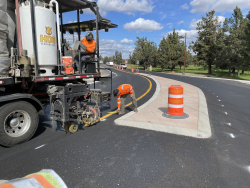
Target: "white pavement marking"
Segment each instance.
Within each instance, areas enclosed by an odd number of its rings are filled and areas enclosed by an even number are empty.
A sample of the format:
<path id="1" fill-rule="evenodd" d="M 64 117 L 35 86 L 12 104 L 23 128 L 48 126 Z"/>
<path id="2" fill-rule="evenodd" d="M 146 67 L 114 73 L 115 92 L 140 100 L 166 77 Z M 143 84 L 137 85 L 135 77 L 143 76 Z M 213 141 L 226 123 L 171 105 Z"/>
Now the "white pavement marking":
<path id="1" fill-rule="evenodd" d="M 198 130 L 183 128 L 157 124 L 141 122 L 126 120 L 125 119 L 133 115 L 136 112 L 130 112 L 123 116 L 115 120 L 115 124 L 122 126 L 126 126 L 144 129 L 162 132 L 170 133 L 178 135 L 182 135 L 187 136 L 198 138 L 208 138 L 212 136 L 211 130 L 206 99 L 204 94 L 200 88 L 196 87 L 198 91 L 199 95 L 199 111 L 198 126 Z M 160 84 L 157 79 L 153 78 L 144 74 L 140 75 L 146 76 L 154 80 L 156 84 L 156 90 L 153 96 L 148 101 L 138 108 L 139 111 L 147 106 L 151 103 L 159 96 L 161 88 Z"/>
<path id="2" fill-rule="evenodd" d="M 101 121 L 106 121 L 106 119 L 102 119 Z"/>
<path id="3" fill-rule="evenodd" d="M 230 126 L 231 126 L 231 123 L 226 123 Z"/>
<path id="4" fill-rule="evenodd" d="M 224 107 L 224 105 L 220 105 L 223 107 Z"/>
<path id="5" fill-rule="evenodd" d="M 217 95 L 217 97 L 218 97 L 218 96 Z"/>
<path id="6" fill-rule="evenodd" d="M 226 115 L 229 113 L 225 112 Z"/>
<path id="7" fill-rule="evenodd" d="M 235 138 L 235 135 L 231 133 L 229 135 L 233 138 Z"/>
<path id="8" fill-rule="evenodd" d="M 222 100 L 217 100 L 220 101 Z"/>
<path id="9" fill-rule="evenodd" d="M 47 144 L 44 144 L 40 146 L 34 149 L 38 149 L 46 145 Z"/>
<path id="10" fill-rule="evenodd" d="M 248 167 L 245 167 L 248 172 L 250 173 L 250 166 L 246 166 Z"/>

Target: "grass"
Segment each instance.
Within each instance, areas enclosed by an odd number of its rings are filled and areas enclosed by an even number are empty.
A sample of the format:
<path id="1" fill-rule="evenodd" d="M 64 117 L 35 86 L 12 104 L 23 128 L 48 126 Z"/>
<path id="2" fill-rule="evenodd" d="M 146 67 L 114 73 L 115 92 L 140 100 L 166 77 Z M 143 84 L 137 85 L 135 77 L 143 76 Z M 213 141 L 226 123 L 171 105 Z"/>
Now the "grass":
<path id="1" fill-rule="evenodd" d="M 214 77 L 218 77 L 232 79 L 250 80 L 250 71 L 245 71 L 243 75 L 242 74 L 238 77 L 237 75 L 237 71 L 230 76 L 228 76 L 228 70 L 226 69 L 221 69 L 217 68 L 214 66 L 212 66 L 212 75 L 209 76 Z M 204 76 L 208 76 L 208 70 L 203 70 L 205 69 L 201 66 L 197 66 L 191 65 L 185 68 L 185 73 L 195 74 L 197 75 Z M 177 66 L 175 70 L 174 68 L 175 73 L 180 74 L 182 74 L 184 71 L 184 67 L 181 68 L 181 69 L 178 67 Z M 153 66 L 152 71 L 157 72 L 161 72 L 161 68 L 159 67 L 154 67 Z M 133 68 L 137 69 L 137 65 L 130 64 L 126 64 L 129 69 Z M 164 72 L 169 73 L 171 73 L 171 69 L 167 68 L 164 68 Z M 142 66 L 138 66 L 139 70 L 144 70 L 144 67 Z M 241 73 L 241 71 L 239 72 Z"/>

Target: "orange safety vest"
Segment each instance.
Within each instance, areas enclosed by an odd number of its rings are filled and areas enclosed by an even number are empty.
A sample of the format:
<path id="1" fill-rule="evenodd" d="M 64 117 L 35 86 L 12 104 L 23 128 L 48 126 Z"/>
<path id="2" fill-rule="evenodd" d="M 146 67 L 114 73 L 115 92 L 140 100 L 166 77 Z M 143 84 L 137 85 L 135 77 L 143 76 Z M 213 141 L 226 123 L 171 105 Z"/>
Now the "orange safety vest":
<path id="1" fill-rule="evenodd" d="M 95 39 L 94 39 L 90 41 L 89 42 L 86 38 L 82 38 L 84 39 L 81 39 L 81 42 L 88 48 L 84 51 L 88 53 L 93 53 L 95 49 Z"/>
<path id="2" fill-rule="evenodd" d="M 128 94 L 132 94 L 133 92 L 133 87 L 129 84 L 124 84 L 120 85 L 117 89 L 119 90 L 120 94 L 121 95 L 117 95 L 117 98 L 118 108 L 122 107 L 121 106 L 120 96 L 123 95 Z"/>
<path id="3" fill-rule="evenodd" d="M 0 185 L 0 188 L 67 188 L 66 184 L 64 182 L 60 177 L 54 170 L 49 169 L 45 169 L 33 174 L 31 174 L 23 178 L 17 179 L 15 179 Z"/>

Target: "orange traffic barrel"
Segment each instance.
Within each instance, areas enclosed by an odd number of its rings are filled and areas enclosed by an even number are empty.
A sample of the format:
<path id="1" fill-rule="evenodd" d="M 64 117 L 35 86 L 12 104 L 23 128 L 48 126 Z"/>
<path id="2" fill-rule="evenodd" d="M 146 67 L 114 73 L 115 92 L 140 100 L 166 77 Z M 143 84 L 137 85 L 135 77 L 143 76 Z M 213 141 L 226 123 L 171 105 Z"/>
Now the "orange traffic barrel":
<path id="1" fill-rule="evenodd" d="M 178 116 L 180 115 L 184 115 L 183 106 L 183 87 L 180 85 L 172 85 L 169 87 L 168 102 L 168 109 L 167 114 L 172 115 Z"/>
<path id="2" fill-rule="evenodd" d="M 123 71 L 123 66 L 122 69 Z"/>
<path id="3" fill-rule="evenodd" d="M 62 59 L 62 63 L 64 64 L 63 68 L 63 72 L 64 70 L 66 74 L 73 74 L 73 58 L 70 56 L 63 56 Z"/>
<path id="4" fill-rule="evenodd" d="M 134 72 L 134 68 L 132 68 L 131 71 Z"/>
<path id="5" fill-rule="evenodd" d="M 118 70 L 118 65 L 117 68 Z"/>
<path id="6" fill-rule="evenodd" d="M 174 74 L 174 71 L 172 71 L 172 74 Z"/>

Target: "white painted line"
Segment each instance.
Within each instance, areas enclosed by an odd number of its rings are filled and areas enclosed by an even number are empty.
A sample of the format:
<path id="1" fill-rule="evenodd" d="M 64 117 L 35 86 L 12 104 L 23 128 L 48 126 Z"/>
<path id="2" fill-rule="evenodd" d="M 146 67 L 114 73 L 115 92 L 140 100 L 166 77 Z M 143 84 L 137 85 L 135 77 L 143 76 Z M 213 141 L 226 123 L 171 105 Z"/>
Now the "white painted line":
<path id="1" fill-rule="evenodd" d="M 223 107 L 224 107 L 224 105 L 220 105 Z"/>
<path id="2" fill-rule="evenodd" d="M 230 133 L 229 135 L 233 138 L 235 138 L 234 134 Z"/>
<path id="3" fill-rule="evenodd" d="M 246 166 L 248 167 L 245 167 L 248 172 L 250 173 L 250 166 Z"/>
<path id="4" fill-rule="evenodd" d="M 220 101 L 222 100 L 217 100 Z"/>
<path id="5" fill-rule="evenodd" d="M 231 123 L 226 123 L 230 126 L 231 126 Z"/>
<path id="6" fill-rule="evenodd" d="M 218 96 L 217 95 L 217 97 L 218 97 Z"/>
<path id="7" fill-rule="evenodd" d="M 102 119 L 101 121 L 106 121 L 106 119 Z"/>
<path id="8" fill-rule="evenodd" d="M 226 115 L 229 113 L 225 112 Z"/>
<path id="9" fill-rule="evenodd" d="M 47 144 L 44 144 L 40 146 L 34 149 L 38 149 L 46 145 Z"/>

